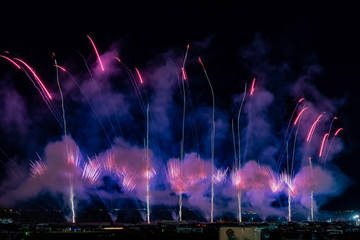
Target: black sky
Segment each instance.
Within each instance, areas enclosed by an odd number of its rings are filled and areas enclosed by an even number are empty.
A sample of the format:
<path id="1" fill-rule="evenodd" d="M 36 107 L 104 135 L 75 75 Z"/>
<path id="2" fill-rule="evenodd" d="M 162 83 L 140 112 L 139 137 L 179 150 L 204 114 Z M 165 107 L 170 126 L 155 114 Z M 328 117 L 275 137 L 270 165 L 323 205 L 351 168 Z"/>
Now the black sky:
<path id="1" fill-rule="evenodd" d="M 345 130 L 343 136 L 347 148 L 334 160 L 340 169 L 354 180 L 354 184 L 341 196 L 329 203 L 327 208 L 335 209 L 360 208 L 358 201 L 360 185 L 359 162 L 359 130 L 358 119 L 359 93 L 360 39 L 358 32 L 360 19 L 355 3 L 346 2 L 314 1 L 171 1 L 164 2 L 154 1 L 48 1 L 44 3 L 36 3 L 32 1 L 17 2 L 0 4 L 0 50 L 13 51 L 39 62 L 49 58 L 50 52 L 60 52 L 75 48 L 81 49 L 88 48 L 85 36 L 89 35 L 96 39 L 99 49 L 106 49 L 110 44 L 118 39 L 122 39 L 124 52 L 129 62 L 140 65 L 145 63 L 164 48 L 183 47 L 192 42 L 213 38 L 212 44 L 214 49 L 220 49 L 224 54 L 219 61 L 219 71 L 226 68 L 228 63 L 220 64 L 226 57 L 226 53 L 238 50 L 241 46 L 248 45 L 258 33 L 275 49 L 279 50 L 279 55 L 273 58 L 287 61 L 312 55 L 324 70 L 315 83 L 322 93 L 331 98 L 347 97 L 347 103 L 339 112 L 340 120 Z M 299 61 L 294 65 L 301 69 L 306 62 Z"/>

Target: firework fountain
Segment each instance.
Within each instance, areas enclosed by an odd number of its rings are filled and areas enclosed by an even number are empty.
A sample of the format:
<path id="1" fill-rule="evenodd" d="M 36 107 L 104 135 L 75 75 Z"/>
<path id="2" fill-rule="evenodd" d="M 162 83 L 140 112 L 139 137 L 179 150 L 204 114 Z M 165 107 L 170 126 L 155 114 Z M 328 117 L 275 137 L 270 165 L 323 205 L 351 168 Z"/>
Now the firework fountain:
<path id="1" fill-rule="evenodd" d="M 311 203 L 310 201 L 311 207 L 311 220 L 313 223 L 314 218 L 314 214 L 313 209 L 314 211 L 313 206 L 313 189 L 311 189 L 311 194 L 310 198 L 312 199 L 310 199 Z M 311 177 L 313 177 L 313 173 L 312 166 L 311 157 L 309 157 L 309 162 L 311 173 Z"/>
<path id="2" fill-rule="evenodd" d="M 62 111 L 63 125 L 65 140 L 65 150 L 67 159 L 72 163 L 76 162 L 75 161 L 71 161 L 69 157 L 69 148 L 67 142 L 67 131 L 66 122 L 65 111 L 63 94 L 61 88 L 59 80 L 58 68 L 56 68 L 56 77 L 59 90 L 61 98 Z M 75 218 L 75 212 L 74 194 L 73 181 L 73 177 L 71 173 L 69 173 L 69 194 L 70 198 L 69 201 L 70 201 L 72 217 L 71 216 L 72 222 L 73 223 L 75 223 L 76 219 Z M 57 66 L 57 63 L 54 52 L 53 54 L 54 62 L 55 62 L 55 66 Z"/>
<path id="3" fill-rule="evenodd" d="M 236 156 L 235 143 L 235 139 L 233 136 L 234 144 L 234 150 L 235 162 L 235 166 L 237 166 L 236 171 L 240 170 L 241 168 L 241 143 L 240 138 L 241 140 L 240 133 L 240 116 L 245 99 L 246 95 L 246 90 L 247 86 L 245 83 L 245 87 L 243 96 L 240 107 L 238 113 L 237 120 L 237 124 L 238 148 L 238 163 L 236 163 Z M 237 196 L 238 200 L 238 218 L 239 222 L 242 222 L 241 203 L 241 189 L 239 189 L 238 192 Z M 255 82 L 255 79 L 254 80 Z"/>
<path id="4" fill-rule="evenodd" d="M 146 146 L 145 156 L 146 164 L 146 193 L 147 211 L 147 222 L 149 225 L 150 221 L 150 185 L 150 168 L 149 149 L 149 105 L 147 105 L 147 123 Z"/>
<path id="5" fill-rule="evenodd" d="M 184 59 L 181 69 L 182 75 L 182 82 L 183 102 L 183 108 L 182 127 L 182 137 L 180 145 L 180 156 L 181 164 L 183 164 L 184 158 L 184 144 L 185 130 L 185 126 L 186 106 L 186 101 L 185 82 L 183 82 L 187 80 L 187 78 L 185 69 L 185 65 L 188 53 L 189 47 L 189 45 L 187 45 L 186 53 Z M 179 221 L 182 221 L 182 192 L 180 192 L 179 195 Z"/>
<path id="6" fill-rule="evenodd" d="M 204 72 L 208 82 L 211 90 L 213 106 L 212 118 L 212 122 L 211 141 L 211 177 L 211 220 L 209 221 L 213 222 L 214 214 L 214 178 L 213 180 L 214 172 L 214 160 L 215 134 L 215 100 L 213 88 L 205 68 L 203 63 L 200 57 L 198 58 L 199 62 L 202 66 Z"/>

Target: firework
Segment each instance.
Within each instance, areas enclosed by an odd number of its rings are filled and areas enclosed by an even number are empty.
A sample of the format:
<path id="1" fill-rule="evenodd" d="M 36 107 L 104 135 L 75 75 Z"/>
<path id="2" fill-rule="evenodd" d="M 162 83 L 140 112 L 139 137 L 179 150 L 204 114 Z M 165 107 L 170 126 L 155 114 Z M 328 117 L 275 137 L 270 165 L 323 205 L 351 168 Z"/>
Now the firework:
<path id="1" fill-rule="evenodd" d="M 128 172 L 124 174 L 123 175 L 122 186 L 123 186 L 125 190 L 130 191 L 134 190 L 137 184 L 136 183 L 136 179 L 137 175 L 136 173 L 131 171 L 132 172 Z"/>
<path id="2" fill-rule="evenodd" d="M 250 95 L 251 97 L 254 93 L 255 88 L 255 84 L 256 78 L 253 78 L 253 79 L 250 91 Z"/>
<path id="3" fill-rule="evenodd" d="M 58 68 L 64 72 L 67 72 L 65 68 L 59 65 L 55 64 L 54 66 Z"/>
<path id="4" fill-rule="evenodd" d="M 231 177 L 232 183 L 235 188 L 239 190 L 245 189 L 245 185 L 246 186 L 244 181 L 243 180 L 241 170 L 236 170 L 232 172 Z"/>
<path id="5" fill-rule="evenodd" d="M 200 65 L 201 63 L 204 72 L 209 84 L 211 90 L 212 96 L 213 107 L 212 118 L 212 123 L 211 142 L 211 165 L 212 169 L 211 174 L 213 177 L 214 173 L 214 158 L 215 132 L 215 100 L 213 88 L 207 73 L 203 63 L 200 57 L 198 58 Z M 214 212 L 213 214 L 214 195 L 214 182 L 212 177 L 211 180 L 211 220 L 209 221 L 213 222 Z"/>
<path id="6" fill-rule="evenodd" d="M 48 98 L 48 99 L 52 100 L 52 96 L 51 95 L 41 80 L 37 75 L 35 71 L 24 61 L 18 58 L 14 58 L 14 60 L 18 61 L 24 65 L 32 74 L 40 86 L 41 87 L 40 89 L 45 93 Z"/>
<path id="7" fill-rule="evenodd" d="M 282 191 L 284 186 L 283 184 L 283 180 L 279 177 L 275 175 L 271 172 L 269 170 L 269 186 L 272 192 L 275 193 Z"/>
<path id="8" fill-rule="evenodd" d="M 143 79 L 138 69 L 136 67 L 135 69 L 139 79 L 140 83 L 143 84 Z"/>
<path id="9" fill-rule="evenodd" d="M 227 169 L 223 170 L 220 169 L 216 170 L 214 175 L 213 178 L 214 183 L 217 184 L 223 183 L 226 179 L 226 175 L 228 171 L 228 167 Z"/>
<path id="10" fill-rule="evenodd" d="M 323 157 L 322 156 L 325 142 L 329 135 L 327 132 L 323 137 L 319 153 L 319 158 Z"/>
<path id="11" fill-rule="evenodd" d="M 46 172 L 47 168 L 47 166 L 43 161 L 39 160 L 34 160 L 36 161 L 30 161 L 30 173 L 32 177 L 41 176 Z"/>
<path id="12" fill-rule="evenodd" d="M 339 128 L 335 133 L 334 136 L 336 136 L 340 133 L 339 132 L 343 130 L 343 128 Z"/>
<path id="13" fill-rule="evenodd" d="M 146 222 L 150 224 L 150 201 L 156 198 L 158 194 L 152 194 L 152 189 L 156 187 L 151 185 L 154 178 L 163 176 L 158 168 L 153 167 L 152 162 L 161 159 L 166 165 L 166 176 L 167 184 L 160 186 L 171 186 L 171 191 L 166 190 L 161 194 L 168 194 L 173 208 L 179 199 L 179 220 L 182 220 L 183 198 L 186 205 L 198 207 L 201 203 L 201 211 L 210 212 L 210 221 L 214 222 L 214 202 L 220 203 L 231 196 L 234 206 L 237 196 L 238 218 L 242 222 L 242 198 L 247 201 L 257 198 L 259 194 L 273 198 L 277 195 L 286 192 L 288 200 L 288 220 L 291 221 L 291 207 L 298 203 L 300 197 L 296 194 L 303 193 L 308 199 L 311 189 L 311 217 L 313 221 L 314 201 L 314 190 L 313 181 L 297 180 L 297 175 L 304 167 L 296 168 L 304 162 L 294 163 L 297 155 L 308 157 L 308 153 L 318 155 L 317 161 L 325 159 L 334 139 L 343 129 L 333 131 L 332 124 L 337 117 L 333 118 L 328 131 L 323 137 L 320 148 L 308 148 L 313 136 L 323 114 L 316 115 L 316 120 L 310 119 L 309 107 L 305 107 L 304 98 L 298 99 L 290 119 L 286 121 L 287 129 L 278 129 L 274 137 L 271 136 L 272 142 L 264 136 L 264 147 L 259 145 L 252 149 L 257 140 L 252 138 L 250 129 L 273 133 L 272 129 L 262 128 L 263 124 L 256 120 L 265 112 L 258 103 L 264 99 L 254 98 L 256 78 L 251 79 L 249 93 L 246 84 L 237 114 L 237 118 L 231 120 L 232 142 L 230 146 L 234 152 L 234 162 L 227 166 L 215 167 L 214 161 L 215 147 L 215 131 L 217 126 L 223 131 L 218 139 L 222 139 L 228 129 L 226 118 L 220 113 L 218 126 L 215 125 L 215 98 L 214 89 L 201 58 L 198 59 L 210 88 L 212 99 L 212 117 L 200 118 L 203 126 L 197 130 L 194 108 L 192 104 L 189 79 L 185 68 L 190 46 L 187 44 L 185 57 L 181 66 L 174 64 L 174 79 L 170 79 L 172 83 L 178 79 L 180 95 L 171 96 L 173 89 L 171 84 L 169 97 L 166 101 L 176 103 L 178 108 L 163 112 L 170 115 L 182 111 L 182 119 L 178 118 L 174 121 L 168 121 L 167 115 L 163 116 L 171 125 L 167 130 L 182 125 L 174 135 L 174 139 L 167 144 L 175 145 L 163 155 L 150 152 L 150 148 L 159 149 L 164 139 L 160 134 L 172 137 L 171 133 L 163 131 L 158 131 L 156 125 L 164 122 L 156 120 L 158 112 L 149 110 L 149 99 L 153 109 L 159 110 L 159 104 L 154 99 L 159 90 L 156 86 L 158 81 L 150 82 L 152 77 L 157 74 L 149 74 L 147 80 L 143 78 L 138 68 L 127 67 L 123 60 L 115 57 L 116 62 L 128 76 L 135 91 L 129 98 L 134 96 L 138 98 L 141 107 L 137 109 L 131 105 L 129 111 L 125 111 L 124 122 L 141 116 L 141 125 L 127 130 L 125 136 L 117 137 L 113 123 L 116 117 L 120 129 L 120 122 L 116 114 L 118 105 L 113 103 L 124 103 L 116 98 L 129 89 L 121 89 L 125 85 L 115 83 L 115 71 L 101 76 L 103 81 L 97 81 L 98 74 L 93 75 L 82 54 L 88 72 L 73 78 L 69 71 L 57 63 L 53 53 L 54 64 L 49 65 L 56 70 L 56 78 L 59 94 L 53 97 L 32 67 L 22 59 L 9 57 L 5 54 L 0 56 L 18 69 L 22 69 L 32 82 L 60 124 L 63 131 L 65 146 L 61 145 L 61 155 L 65 161 L 56 163 L 56 167 L 63 167 L 60 177 L 56 175 L 56 179 L 65 179 L 66 192 L 61 192 L 68 198 L 66 202 L 71 209 L 71 221 L 75 223 L 77 212 L 76 205 L 85 194 L 78 194 L 80 189 L 99 191 L 103 187 L 82 188 L 83 184 L 101 184 L 100 180 L 104 175 L 104 187 L 106 177 L 115 178 L 117 191 L 121 188 L 117 196 L 111 196 L 112 202 L 126 195 L 140 199 L 144 205 L 146 200 Z M 108 140 L 108 146 L 103 146 L 92 149 L 94 155 L 100 157 L 88 157 L 84 163 L 80 162 L 82 158 L 79 148 L 70 142 L 70 129 L 67 124 L 64 103 L 73 103 L 73 107 L 81 104 L 87 101 L 94 115 L 84 114 L 82 121 L 86 127 L 93 127 L 86 118 L 96 117 Z M 35 178 L 28 182 L 39 182 L 40 177 L 48 177 L 50 171 L 56 168 L 51 161 L 58 161 L 56 153 L 46 162 L 41 160 L 35 161 L 30 161 L 30 175 Z M 200 143 L 198 132 L 205 132 L 211 126 L 210 144 L 211 158 L 205 160 L 199 157 L 206 151 L 209 144 Z M 248 117 L 244 122 L 248 126 L 240 126 L 240 118 L 246 97 L 250 100 L 245 113 Z M 105 71 L 100 55 L 92 39 L 87 35 L 97 57 L 97 67 Z M 302 142 L 298 139 L 297 135 L 300 128 L 309 131 Z M 279 157 L 279 161 L 273 169 L 265 164 L 273 163 L 273 156 Z M 303 127 L 300 123 L 305 118 L 310 121 L 311 128 Z M 246 132 L 246 145 L 241 146 L 241 136 L 242 132 Z M 79 89 L 76 89 L 69 79 L 60 80 L 59 76 L 69 76 Z M 73 127 L 75 136 L 83 139 L 82 132 Z M 107 112 L 108 107 L 106 103 L 113 104 L 114 114 Z M 74 111 L 67 111 L 68 120 L 74 119 Z M 194 150 L 191 145 L 192 136 L 196 143 L 199 151 Z M 281 133 L 285 133 L 284 142 L 276 142 Z M 218 190 L 214 185 L 228 183 L 233 186 L 220 186 Z M 89 140 L 89 144 L 81 144 L 85 148 L 91 146 L 95 141 Z M 217 164 L 229 160 L 225 157 L 219 158 Z M 252 151 L 252 159 L 247 159 L 247 151 Z M 215 192 L 229 194 L 222 197 L 216 196 Z M 110 195 L 107 191 L 98 197 L 104 198 Z M 220 142 L 218 148 L 224 147 L 224 151 L 229 150 Z M 278 97 L 269 93 L 268 100 L 273 98 Z M 307 150 L 296 154 L 297 148 Z M 106 102 L 104 96 L 114 98 Z M 252 208 L 252 201 L 244 206 Z M 76 96 L 80 89 L 83 96 Z M 97 114 L 95 110 L 101 109 L 101 114 Z M 146 116 L 146 131 L 143 121 Z M 107 135 L 112 128 L 114 134 Z M 62 115 L 56 110 L 62 108 Z M 278 163 L 284 159 L 286 154 L 286 162 Z M 150 120 L 153 113 L 155 121 Z M 282 123 L 269 125 L 281 126 Z M 153 73 L 152 69 L 148 69 L 148 73 Z M 259 120 L 268 120 L 265 116 Z M 45 155 L 51 150 L 45 149 Z M 137 119 L 131 123 L 137 124 Z M 192 201 L 198 201 L 195 206 Z M 152 84 L 145 84 L 144 80 Z M 242 154 L 241 147 L 245 147 Z M 194 125 L 187 126 L 188 122 Z M 155 138 L 160 137 L 160 142 Z M 110 88 L 114 83 L 114 89 Z M 65 101 L 68 95 L 70 99 Z M 144 145 L 139 147 L 143 141 Z"/>
<path id="14" fill-rule="evenodd" d="M 294 125 L 296 125 L 298 121 L 303 113 L 305 111 L 309 108 L 307 107 L 306 107 L 302 109 L 296 118 L 293 124 Z"/>
<path id="15" fill-rule="evenodd" d="M 293 181 L 291 175 L 290 175 L 286 173 L 282 173 L 280 179 L 281 177 L 282 182 L 285 184 L 287 193 L 288 193 L 288 221 L 290 222 L 292 221 L 291 216 L 291 197 L 294 192 L 295 188 L 294 189 Z"/>
<path id="16" fill-rule="evenodd" d="M 182 165 L 179 159 L 170 159 L 167 164 L 167 174 L 168 180 L 171 184 L 174 190 L 179 194 L 185 191 L 186 189 L 185 183 L 183 182 L 182 171 Z"/>
<path id="17" fill-rule="evenodd" d="M 102 165 L 97 159 L 93 160 L 91 160 L 88 156 L 88 162 L 86 163 L 85 164 L 82 174 L 82 179 L 86 179 L 92 184 L 93 184 L 97 181 L 101 174 L 102 170 Z"/>
<path id="18" fill-rule="evenodd" d="M 7 60 L 11 63 L 16 67 L 19 69 L 21 69 L 21 67 L 14 61 L 8 57 L 4 56 L 5 55 L 0 55 L 0 57 L 1 57 Z"/>
<path id="19" fill-rule="evenodd" d="M 99 61 L 99 63 L 101 67 L 102 71 L 105 71 L 104 67 L 99 54 L 97 49 L 93 41 L 90 36 L 87 35 L 87 37 L 90 41 L 93 47 Z"/>
<path id="20" fill-rule="evenodd" d="M 316 120 L 314 122 L 311 127 L 307 137 L 306 142 L 310 142 L 314 131 L 316 127 L 316 126 L 320 119 L 323 115 L 321 113 Z"/>

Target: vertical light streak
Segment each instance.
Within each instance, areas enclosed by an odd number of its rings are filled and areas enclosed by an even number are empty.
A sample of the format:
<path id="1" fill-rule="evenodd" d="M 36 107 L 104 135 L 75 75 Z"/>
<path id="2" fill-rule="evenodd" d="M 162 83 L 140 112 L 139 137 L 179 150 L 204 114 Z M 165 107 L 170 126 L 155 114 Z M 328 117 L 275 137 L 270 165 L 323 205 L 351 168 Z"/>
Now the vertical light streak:
<path id="1" fill-rule="evenodd" d="M 187 45 L 187 49 L 185 55 L 182 67 L 181 66 L 183 81 L 182 80 L 183 99 L 183 109 L 182 128 L 182 137 L 180 145 L 180 157 L 181 165 L 183 164 L 184 158 L 184 141 L 185 127 L 186 107 L 186 96 L 185 85 L 184 81 L 188 80 L 187 79 L 187 76 L 185 70 L 185 65 L 188 53 L 189 47 L 189 45 Z M 182 190 L 179 194 L 179 221 L 182 221 Z"/>
<path id="2" fill-rule="evenodd" d="M 74 198 L 74 192 L 73 187 L 72 176 L 73 175 L 69 174 L 70 190 L 70 201 L 71 205 L 72 217 L 72 223 L 75 223 L 75 213 Z"/>
<path id="3" fill-rule="evenodd" d="M 311 189 L 311 197 L 310 195 L 311 199 L 311 220 L 313 223 L 313 215 L 314 217 L 313 212 L 313 189 Z M 311 173 L 311 178 L 313 175 L 313 171 L 312 166 L 311 157 L 309 157 L 309 161 Z"/>
<path id="4" fill-rule="evenodd" d="M 235 136 L 234 129 L 233 118 L 231 122 L 232 132 L 233 143 L 234 151 L 234 158 L 235 168 L 237 171 L 238 167 L 237 165 L 238 163 L 236 153 L 236 147 Z"/>
<path id="5" fill-rule="evenodd" d="M 67 133 L 67 128 L 65 115 L 64 100 L 62 91 L 61 86 L 59 80 L 58 68 L 60 68 L 61 67 L 57 67 L 56 70 L 56 75 L 57 83 L 59 90 L 61 98 L 62 108 L 63 123 L 64 131 L 65 141 L 67 141 L 67 137 L 66 139 Z M 59 66 L 57 64 L 57 62 L 54 54 L 54 58 L 55 66 Z M 67 147 L 67 144 L 66 145 Z"/>
<path id="6" fill-rule="evenodd" d="M 207 73 L 203 63 L 200 57 L 198 59 L 200 64 L 201 64 L 206 77 L 210 86 L 211 91 L 212 95 L 213 106 L 212 123 L 211 143 L 211 164 L 212 162 L 211 169 L 211 176 L 215 175 L 214 174 L 214 150 L 215 130 L 215 100 L 213 88 Z M 214 182 L 212 177 L 211 179 L 211 223 L 213 222 L 214 212 L 213 213 L 214 197 Z"/>
<path id="7" fill-rule="evenodd" d="M 293 221 L 291 219 L 291 191 L 292 190 L 288 189 L 288 220 L 289 222 Z"/>
<path id="8" fill-rule="evenodd" d="M 146 158 L 147 168 L 146 172 L 147 176 L 146 177 L 147 181 L 147 185 L 146 189 L 147 193 L 146 197 L 147 203 L 147 222 L 149 225 L 150 221 L 150 200 L 149 196 L 150 192 L 149 186 L 150 176 L 150 172 L 149 167 L 150 169 L 149 149 L 149 103 L 147 106 L 147 132 L 146 139 L 147 137 L 146 146 Z"/>
<path id="9" fill-rule="evenodd" d="M 237 163 L 238 168 L 236 169 L 240 170 L 241 168 L 241 146 L 240 127 L 240 116 L 245 99 L 246 95 L 247 84 L 245 82 L 244 92 L 240 107 L 239 108 L 237 119 L 237 124 L 238 150 L 238 165 Z M 239 222 L 242 222 L 241 203 L 241 195 L 242 193 L 240 189 L 239 188 L 237 196 L 238 198 L 238 218 Z M 235 155 L 236 157 L 236 154 Z"/>
<path id="10" fill-rule="evenodd" d="M 244 92 L 240 107 L 238 113 L 237 122 L 238 138 L 238 152 L 239 150 L 238 154 L 239 158 L 238 156 L 239 163 L 238 164 L 239 170 L 241 167 L 241 149 L 240 126 L 240 116 L 245 99 L 246 95 L 247 85 L 245 82 L 245 85 Z"/>

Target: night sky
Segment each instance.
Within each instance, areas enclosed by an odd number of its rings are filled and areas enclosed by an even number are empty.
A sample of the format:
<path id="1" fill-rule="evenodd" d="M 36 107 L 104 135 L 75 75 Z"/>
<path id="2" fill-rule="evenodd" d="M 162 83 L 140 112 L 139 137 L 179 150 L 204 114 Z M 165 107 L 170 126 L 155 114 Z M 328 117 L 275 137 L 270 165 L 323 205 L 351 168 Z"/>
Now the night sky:
<path id="1" fill-rule="evenodd" d="M 343 193 L 334 197 L 321 207 L 325 210 L 360 209 L 359 139 L 358 105 L 360 53 L 358 28 L 359 16 L 355 3 L 330 3 L 326 1 L 229 1 L 188 1 L 170 1 L 163 3 L 155 1 L 94 1 L 74 2 L 53 1 L 43 4 L 28 1 L 1 6 L 0 23 L 1 28 L 0 51 L 9 51 L 12 57 L 20 56 L 34 67 L 50 90 L 58 95 L 58 91 L 51 54 L 55 52 L 58 63 L 83 77 L 86 71 L 81 55 L 94 66 L 96 57 L 86 35 L 91 36 L 101 53 L 116 49 L 118 55 L 132 70 L 136 67 L 143 70 L 145 75 L 157 75 L 152 70 L 165 61 L 160 56 L 168 55 L 180 59 L 185 53 L 187 44 L 190 44 L 187 74 L 195 78 L 192 88 L 193 103 L 199 114 L 209 114 L 206 110 L 211 104 L 211 95 L 201 68 L 196 57 L 201 56 L 214 87 L 218 112 L 217 118 L 225 121 L 224 133 L 219 130 L 219 139 L 228 138 L 226 143 L 219 143 L 215 151 L 226 153 L 217 155 L 217 166 L 230 166 L 232 162 L 232 137 L 228 127 L 231 122 L 230 116 L 236 118 L 238 99 L 243 92 L 245 81 L 249 85 L 254 77 L 259 78 L 258 88 L 265 88 L 276 95 L 278 104 L 270 111 L 282 113 L 276 117 L 267 119 L 281 136 L 299 96 L 281 88 L 286 85 L 295 84 L 302 76 L 308 76 L 306 80 L 323 99 L 328 99 L 332 106 L 330 110 L 324 105 L 323 111 L 331 111 L 327 119 L 337 115 L 336 128 L 344 128 L 341 134 L 341 150 L 335 154 L 329 164 L 332 170 L 342 172 L 346 177 Z M 22 71 L 18 71 L 3 57 L 0 61 L 0 138 L 1 158 L 0 173 L 5 176 L 14 161 L 21 167 L 30 159 L 36 159 L 36 153 L 41 153 L 48 142 L 60 140 L 63 132 L 32 84 Z M 75 101 L 65 100 L 68 117 L 68 126 L 76 143 L 91 156 L 98 154 L 108 148 L 104 135 L 93 130 L 95 122 L 84 123 L 80 119 L 87 108 Z M 128 106 L 129 113 L 120 120 L 127 142 L 138 146 L 142 144 L 141 132 L 144 127 L 142 114 Z M 14 119 L 25 124 L 23 128 L 11 123 L 12 111 L 7 108 L 5 98 L 14 98 L 14 91 L 26 104 L 26 114 Z M 208 158 L 210 150 L 201 143 L 195 148 L 196 141 L 192 142 L 194 130 L 187 130 L 188 136 L 185 152 L 200 150 Z M 164 162 L 170 157 L 177 157 L 178 146 L 165 147 L 167 137 L 159 140 Z M 173 141 L 179 143 L 181 122 L 172 125 L 171 129 L 177 129 L 171 134 Z M 200 137 L 207 134 L 206 121 L 199 117 L 198 133 Z M 117 82 L 110 76 L 110 81 L 116 89 L 131 89 L 131 85 Z M 181 121 L 181 109 L 168 112 L 172 118 Z M 317 100 L 305 86 L 302 91 L 311 102 Z M 175 106 L 181 106 L 181 96 L 174 94 Z M 131 132 L 137 123 L 141 129 L 136 132 Z M 56 107 L 60 110 L 61 103 L 57 97 Z M 249 150 L 249 156 L 257 157 L 256 153 Z M 135 95 L 131 102 L 134 106 L 137 100 Z M 154 86 L 150 86 L 150 92 L 155 94 Z M 190 119 L 187 123 L 189 127 L 194 126 Z M 1 181 L 7 181 L 1 176 Z"/>

